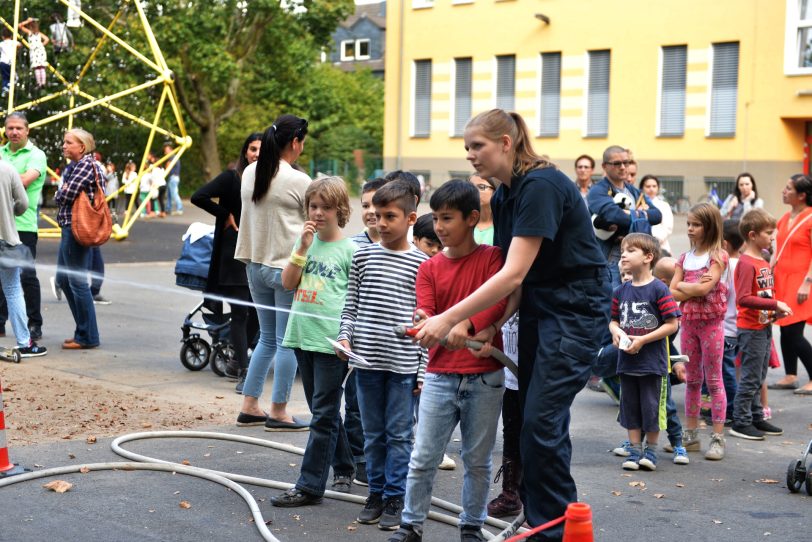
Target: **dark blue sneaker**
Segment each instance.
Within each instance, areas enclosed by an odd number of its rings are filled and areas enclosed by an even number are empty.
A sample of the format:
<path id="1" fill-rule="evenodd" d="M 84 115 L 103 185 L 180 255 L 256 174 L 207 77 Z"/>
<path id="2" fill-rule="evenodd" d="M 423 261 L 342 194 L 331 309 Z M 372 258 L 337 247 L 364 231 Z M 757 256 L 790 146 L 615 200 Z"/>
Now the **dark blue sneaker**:
<path id="1" fill-rule="evenodd" d="M 647 446 L 644 450 L 643 455 L 638 462 L 639 466 L 645 470 L 652 471 L 656 470 L 657 458 L 656 450 L 652 447 Z"/>
<path id="2" fill-rule="evenodd" d="M 638 444 L 638 446 L 631 446 L 629 449 L 629 455 L 626 460 L 622 464 L 622 468 L 625 470 L 631 470 L 635 471 L 639 470 L 640 466 L 639 462 L 641 458 L 641 449 Z"/>
<path id="3" fill-rule="evenodd" d="M 631 445 L 630 441 L 626 440 L 618 446 L 613 449 L 612 452 L 615 455 L 621 457 L 627 457 L 630 455 L 630 451 Z"/>
<path id="4" fill-rule="evenodd" d="M 22 347 L 18 349 L 22 358 L 26 358 L 43 356 L 47 354 L 47 348 L 39 345 L 32 341 L 28 347 Z"/>

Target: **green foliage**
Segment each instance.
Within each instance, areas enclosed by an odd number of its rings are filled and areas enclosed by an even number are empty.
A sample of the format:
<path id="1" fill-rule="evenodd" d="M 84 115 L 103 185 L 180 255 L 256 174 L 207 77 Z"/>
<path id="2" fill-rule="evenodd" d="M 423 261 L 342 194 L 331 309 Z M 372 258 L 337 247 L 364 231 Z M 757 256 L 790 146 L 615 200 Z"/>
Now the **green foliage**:
<path id="1" fill-rule="evenodd" d="M 310 120 L 310 131 L 301 165 L 329 159 L 352 163 L 354 149 L 364 149 L 366 158 L 373 161 L 380 158 L 383 133 L 383 81 L 368 72 L 346 73 L 319 61 L 319 52 L 330 47 L 330 35 L 341 20 L 352 12 L 353 0 L 160 0 L 142 3 L 167 63 L 174 72 L 187 127 L 196 144 L 184 157 L 184 187 L 187 192 L 220 171 L 203 172 L 235 160 L 246 135 L 263 130 L 281 113 L 298 114 Z M 96 136 L 101 151 L 121 167 L 128 158 L 140 159 L 149 131 L 98 107 L 76 116 L 75 125 L 88 128 Z M 108 39 L 81 84 L 81 89 L 101 97 L 156 77 L 153 72 Z M 105 27 L 122 5 L 127 11 L 112 30 L 151 58 L 132 3 L 113 0 L 83 1 L 83 7 Z M 98 41 L 99 32 L 87 25 L 73 31 L 76 44 L 74 51 L 56 57 L 49 47 L 49 60 L 73 82 Z M 50 165 L 59 165 L 61 138 L 66 122 L 35 129 L 32 135 L 48 152 Z M 156 86 L 152 91 L 118 100 L 114 103 L 151 121 L 161 88 Z M 54 10 L 64 19 L 66 7 L 54 5 L 54 0 L 23 0 L 24 16 L 40 17 L 42 30 L 46 33 Z M 67 96 L 41 104 L 27 113 L 32 121 L 68 108 Z M 17 103 L 37 96 L 25 59 L 21 54 L 20 74 L 22 79 Z M 204 146 L 206 130 L 216 133 L 215 149 Z M 59 82 L 49 73 L 49 92 L 59 89 Z M 157 151 L 164 140 L 159 136 L 152 147 Z"/>

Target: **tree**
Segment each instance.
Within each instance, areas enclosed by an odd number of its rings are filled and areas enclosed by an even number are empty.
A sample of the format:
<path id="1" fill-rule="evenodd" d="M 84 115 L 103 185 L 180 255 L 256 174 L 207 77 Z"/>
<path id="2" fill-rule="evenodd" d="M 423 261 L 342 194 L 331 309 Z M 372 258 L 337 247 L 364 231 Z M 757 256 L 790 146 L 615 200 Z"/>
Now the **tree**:
<path id="1" fill-rule="evenodd" d="M 168 63 L 175 73 L 177 92 L 184 111 L 200 131 L 200 145 L 204 174 L 209 178 L 221 170 L 218 130 L 223 123 L 238 112 L 242 101 L 252 99 L 244 91 L 247 82 L 256 80 L 258 68 L 266 62 L 271 65 L 300 48 L 296 37 L 310 44 L 325 43 L 340 20 L 352 12 L 353 0 L 252 0 L 248 2 L 244 0 L 166 0 L 150 6 L 154 22 L 153 27 Z M 317 49 L 311 47 L 306 63 L 315 61 Z M 289 39 L 277 39 L 278 35 Z"/>

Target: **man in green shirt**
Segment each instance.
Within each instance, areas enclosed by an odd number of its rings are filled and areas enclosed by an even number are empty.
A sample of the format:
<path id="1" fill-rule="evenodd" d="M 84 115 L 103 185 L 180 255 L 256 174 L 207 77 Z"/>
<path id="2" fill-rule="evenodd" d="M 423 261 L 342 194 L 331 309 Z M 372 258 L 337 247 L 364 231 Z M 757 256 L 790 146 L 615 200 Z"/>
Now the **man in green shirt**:
<path id="1" fill-rule="evenodd" d="M 30 248 L 31 254 L 35 259 L 38 236 L 38 207 L 42 190 L 47 173 L 47 162 L 45 154 L 29 140 L 29 129 L 27 119 L 23 113 L 15 112 L 8 115 L 5 120 L 5 134 L 9 142 L 0 148 L 0 157 L 15 168 L 20 175 L 28 196 L 29 206 L 25 213 L 15 218 L 16 226 L 21 242 Z M 39 340 L 42 336 L 42 325 L 40 284 L 34 266 L 22 269 L 21 280 L 27 312 L 31 340 Z M 0 291 L 0 336 L 5 335 L 5 323 L 8 318 L 8 312 L 5 298 Z"/>

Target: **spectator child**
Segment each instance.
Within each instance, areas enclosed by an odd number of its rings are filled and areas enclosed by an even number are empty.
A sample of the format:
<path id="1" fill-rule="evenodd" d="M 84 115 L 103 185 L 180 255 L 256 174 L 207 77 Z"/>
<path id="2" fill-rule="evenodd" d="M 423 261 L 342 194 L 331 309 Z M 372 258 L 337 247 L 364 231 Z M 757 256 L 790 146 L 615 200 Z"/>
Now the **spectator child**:
<path id="1" fill-rule="evenodd" d="M 362 218 L 366 229 L 350 238 L 359 246 L 363 246 L 375 243 L 380 242 L 380 235 L 376 227 L 375 209 L 372 203 L 373 196 L 378 189 L 387 183 L 386 179 L 378 178 L 365 182 L 362 188 L 361 204 L 362 208 Z"/>
<path id="2" fill-rule="evenodd" d="M 680 312 L 667 286 L 653 276 L 652 270 L 660 253 L 659 242 L 650 235 L 633 233 L 623 239 L 621 247 L 621 264 L 623 272 L 632 274 L 632 278 L 614 291 L 610 327 L 614 345 L 619 348 L 617 372 L 620 376 L 621 388 L 620 423 L 627 430 L 630 444 L 629 455 L 622 465 L 624 470 L 655 470 L 657 461 L 656 446 L 660 430 L 665 428 L 660 421 L 664 417 L 666 406 L 663 388 L 667 386 L 668 370 L 667 337 L 677 331 Z M 641 445 L 645 433 L 645 448 Z"/>
<path id="3" fill-rule="evenodd" d="M 116 165 L 112 162 L 108 162 L 105 166 L 106 190 L 105 196 L 113 197 L 107 202 L 114 217 L 119 213 L 119 191 L 120 185 L 118 175 L 116 171 Z"/>
<path id="4" fill-rule="evenodd" d="M 683 430 L 672 395 L 672 386 L 685 382 L 685 364 L 688 356 L 681 356 L 675 344 L 676 332 L 668 336 L 668 350 L 670 365 L 670 374 L 666 381 L 666 428 L 668 443 L 663 446 L 663 450 L 673 454 L 673 463 L 680 465 L 687 465 L 690 461 L 686 450 L 683 445 Z M 674 258 L 666 256 L 658 259 L 653 268 L 652 273 L 654 277 L 669 286 L 673 277 L 676 263 Z M 627 458 L 630 454 L 631 441 L 627 440 L 611 451 L 616 455 Z M 617 360 L 617 349 L 613 345 L 604 349 L 613 351 Z M 624 283 L 627 277 L 624 273 Z"/>
<path id="5" fill-rule="evenodd" d="M 324 337 L 333 338 L 338 335 L 339 327 L 337 319 L 344 304 L 352 259 L 357 246 L 353 241 L 344 237 L 341 229 L 345 226 L 350 214 L 349 197 L 343 180 L 338 177 L 325 177 L 311 182 L 305 193 L 305 206 L 309 215 L 281 277 L 283 286 L 295 292 L 283 345 L 293 349 L 301 376 L 306 400 L 311 411 L 310 432 L 298 479 L 294 487 L 271 499 L 272 506 L 292 507 L 320 503 L 326 487 L 329 468 L 332 464 L 334 475 L 332 490 L 349 493 L 354 471 L 354 461 L 340 413 L 342 386 L 348 366 L 339 359 Z"/>
<path id="6" fill-rule="evenodd" d="M 141 216 L 144 217 L 152 217 L 154 214 L 152 210 L 152 206 L 150 200 L 153 196 L 151 192 L 152 188 L 151 179 L 152 172 L 147 172 L 142 174 L 140 182 L 140 205 L 143 205 Z"/>
<path id="7" fill-rule="evenodd" d="M 4 27 L 0 32 L 2 32 L 2 40 L 0 43 L 0 77 L 2 84 L 0 88 L 0 93 L 4 96 L 8 93 L 11 79 L 11 66 L 13 58 L 17 55 L 17 50 L 22 44 L 13 40 L 13 35 L 10 29 Z"/>
<path id="8" fill-rule="evenodd" d="M 28 37 L 29 53 L 30 65 L 35 75 L 36 87 L 40 88 L 44 86 L 46 82 L 46 67 L 48 66 L 47 55 L 45 47 L 50 42 L 49 38 L 40 32 L 39 24 L 39 20 L 30 17 L 19 23 L 19 27 Z"/>
<path id="9" fill-rule="evenodd" d="M 443 245 L 435 232 L 434 225 L 433 213 L 426 213 L 418 218 L 415 224 L 413 232 L 415 246 L 431 258 L 443 249 Z"/>
<path id="10" fill-rule="evenodd" d="M 394 181 L 378 189 L 373 198 L 376 215 L 376 226 L 381 236 L 381 242 L 360 248 L 353 258 L 346 301 L 342 313 L 338 341 L 368 362 L 350 361 L 356 372 L 356 381 L 364 435 L 369 495 L 357 521 L 363 524 L 377 524 L 381 530 L 396 530 L 400 524 L 412 438 L 414 398 L 422 384 L 427 355 L 425 350 L 408 338 L 398 339 L 392 332 L 392 327 L 411 322 L 416 308 L 415 285 L 419 265 L 429 258 L 406 240 L 408 229 L 416 221 L 416 203 L 414 195 L 407 182 Z M 346 359 L 345 353 L 338 356 Z"/>
<path id="11" fill-rule="evenodd" d="M 739 221 L 732 219 L 728 219 L 723 222 L 723 248 L 728 255 L 729 265 L 729 271 L 727 275 L 728 294 L 727 309 L 725 314 L 724 331 L 723 380 L 727 401 L 726 416 L 727 420 L 732 420 L 735 397 L 737 389 L 737 384 L 735 360 L 738 354 L 736 293 L 735 286 L 735 272 L 744 240 L 740 232 Z"/>
<path id="12" fill-rule="evenodd" d="M 464 349 L 451 350 L 439 345 L 431 349 L 421 396 L 414 450 L 410 459 L 405 505 L 401 527 L 388 541 L 393 542 L 417 542 L 421 539 L 430 506 L 434 477 L 455 427 L 459 422 L 462 435 L 462 455 L 465 466 L 460 527 L 462 540 L 481 540 L 479 532 L 486 517 L 486 506 L 491 474 L 491 460 L 504 388 L 503 367 L 496 359 Z M 498 272 L 502 264 L 501 250 L 497 247 L 476 244 L 474 230 L 479 218 L 479 190 L 465 180 L 451 180 L 440 187 L 432 196 L 430 202 L 437 235 L 448 249 L 421 265 L 417 277 L 417 314 L 421 320 L 443 311 L 460 301 Z M 503 301 L 456 325 L 449 334 L 464 338 L 497 326 L 507 303 Z M 494 345 L 502 349 L 501 335 L 495 334 Z M 417 225 L 414 239 L 420 243 Z"/>
<path id="13" fill-rule="evenodd" d="M 764 440 L 764 435 L 781 435 L 784 431 L 764 419 L 764 415 L 759 392 L 766 379 L 770 359 L 772 324 L 773 320 L 793 314 L 791 308 L 782 301 L 773 299 L 774 278 L 768 262 L 763 259 L 762 251 L 770 248 L 773 242 L 776 225 L 775 219 L 762 209 L 753 209 L 744 214 L 740 223 L 740 232 L 745 241 L 745 248 L 740 257 L 735 272 L 736 301 L 738 310 L 737 325 L 738 348 L 742 352 L 739 383 L 734 403 L 733 424 L 729 431 L 731 436 L 752 440 Z"/>
<path id="14" fill-rule="evenodd" d="M 670 287 L 674 298 L 681 303 L 682 317 L 681 341 L 682 351 L 691 361 L 687 366 L 686 399 L 686 428 L 683 439 L 684 447 L 689 451 L 697 451 L 701 448 L 698 433 L 703 375 L 711 396 L 713 431 L 705 459 L 720 460 L 724 457 L 725 441 L 723 436 L 726 408 L 726 398 L 722 382 L 722 365 L 724 338 L 724 317 L 727 306 L 727 287 L 726 280 L 727 254 L 721 249 L 722 235 L 722 219 L 717 207 L 704 203 L 692 206 L 687 218 L 688 234 L 691 244 L 691 251 L 680 255 Z"/>

